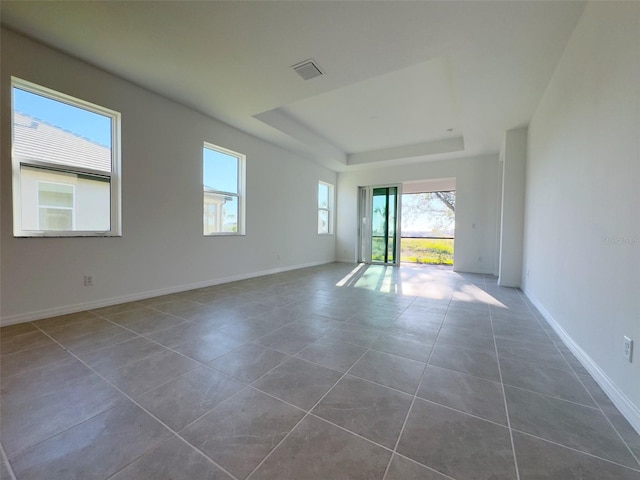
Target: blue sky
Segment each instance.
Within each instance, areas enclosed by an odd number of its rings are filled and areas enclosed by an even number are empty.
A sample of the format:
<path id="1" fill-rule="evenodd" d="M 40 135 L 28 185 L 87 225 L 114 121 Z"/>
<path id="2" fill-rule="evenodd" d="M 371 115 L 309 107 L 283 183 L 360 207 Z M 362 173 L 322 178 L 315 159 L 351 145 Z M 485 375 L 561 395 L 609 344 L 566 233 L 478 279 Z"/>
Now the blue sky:
<path id="1" fill-rule="evenodd" d="M 237 174 L 238 168 L 238 160 L 236 157 L 219 152 L 208 148 L 204 148 L 204 185 L 216 190 L 232 193 L 238 193 L 238 178 Z"/>
<path id="2" fill-rule="evenodd" d="M 52 99 L 17 88 L 13 89 L 14 97 L 14 109 L 18 111 L 39 119 L 45 122 L 59 127 L 103 145 L 111 148 L 111 118 Z"/>

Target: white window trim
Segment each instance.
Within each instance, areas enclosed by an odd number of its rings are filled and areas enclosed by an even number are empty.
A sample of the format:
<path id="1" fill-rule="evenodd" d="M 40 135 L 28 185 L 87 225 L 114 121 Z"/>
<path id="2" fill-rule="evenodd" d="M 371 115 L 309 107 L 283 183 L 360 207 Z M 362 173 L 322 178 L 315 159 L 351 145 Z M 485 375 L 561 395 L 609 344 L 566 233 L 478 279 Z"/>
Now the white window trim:
<path id="1" fill-rule="evenodd" d="M 238 204 L 238 215 L 237 222 L 238 228 L 237 232 L 224 232 L 204 233 L 204 224 L 202 225 L 204 237 L 227 236 L 246 236 L 245 216 L 246 212 L 246 155 L 219 146 L 208 142 L 203 142 L 203 156 L 201 161 L 203 193 L 203 200 L 205 193 L 211 193 L 224 196 L 231 196 L 237 198 Z M 204 188 L 204 149 L 210 149 L 229 156 L 234 157 L 238 160 L 238 193 L 229 192 L 218 190 Z"/>
<path id="2" fill-rule="evenodd" d="M 320 207 L 319 203 L 317 206 L 318 214 L 318 218 L 321 211 L 326 211 L 328 214 L 328 232 L 323 232 L 317 231 L 318 235 L 325 236 L 330 236 L 334 235 L 334 209 L 335 199 L 334 185 L 323 181 L 319 181 L 317 186 L 323 185 L 328 187 L 328 208 Z M 318 202 L 317 196 L 318 191 L 316 191 L 316 202 Z"/>
<path id="3" fill-rule="evenodd" d="M 92 169 L 49 163 L 45 161 L 15 156 L 12 148 L 13 228 L 14 237 L 98 237 L 121 236 L 121 151 L 120 147 L 121 131 L 121 114 L 117 112 L 16 77 L 11 76 L 11 140 L 13 146 L 14 136 L 13 117 L 15 109 L 14 96 L 14 87 L 23 90 L 112 118 L 111 145 L 111 172 L 96 171 Z M 92 175 L 110 179 L 110 231 L 84 231 L 22 230 L 22 217 L 20 169 L 22 165 L 43 168 L 48 168 L 54 171 Z"/>

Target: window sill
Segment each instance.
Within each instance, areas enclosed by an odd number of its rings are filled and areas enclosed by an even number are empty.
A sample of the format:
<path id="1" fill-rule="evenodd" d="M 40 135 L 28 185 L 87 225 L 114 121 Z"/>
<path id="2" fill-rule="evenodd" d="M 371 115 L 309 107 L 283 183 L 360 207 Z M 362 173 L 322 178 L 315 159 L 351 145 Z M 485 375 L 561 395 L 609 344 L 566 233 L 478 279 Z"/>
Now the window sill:
<path id="1" fill-rule="evenodd" d="M 206 238 L 211 237 L 243 237 L 247 235 L 244 233 L 213 233 L 211 234 L 204 234 L 202 235 Z"/>
<path id="2" fill-rule="evenodd" d="M 59 233 L 49 232 L 21 232 L 19 233 L 14 233 L 13 237 L 16 238 L 91 238 L 118 237 L 122 237 L 121 233 L 90 232 Z"/>

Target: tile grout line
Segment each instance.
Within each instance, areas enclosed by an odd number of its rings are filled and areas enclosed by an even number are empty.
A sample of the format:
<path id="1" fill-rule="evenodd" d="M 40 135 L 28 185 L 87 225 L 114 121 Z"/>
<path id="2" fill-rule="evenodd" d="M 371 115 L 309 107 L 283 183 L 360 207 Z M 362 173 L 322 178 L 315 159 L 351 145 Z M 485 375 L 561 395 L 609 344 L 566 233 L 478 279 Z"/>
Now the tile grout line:
<path id="1" fill-rule="evenodd" d="M 442 315 L 442 321 L 440 324 L 424 368 L 417 385 L 410 405 L 405 416 L 403 423 L 395 443 L 392 454 L 387 465 L 382 479 L 385 480 L 388 474 L 394 455 L 395 455 L 409 418 L 416 400 L 418 398 L 417 394 L 420 388 L 437 344 L 439 335 L 444 323 L 446 315 L 449 309 L 457 288 L 458 282 L 456 282 L 449 300 L 446 311 Z M 438 471 L 433 469 L 429 467 L 432 471 Z"/>
<path id="2" fill-rule="evenodd" d="M 505 388 L 501 369 L 500 356 L 499 356 L 493 323 L 493 317 L 491 307 L 491 305 L 487 304 L 489 312 L 489 318 L 493 336 L 495 353 L 503 399 L 504 404 L 508 430 L 509 434 L 516 476 L 516 480 L 520 480 L 520 475 L 512 428 Z"/>
<path id="3" fill-rule="evenodd" d="M 503 398 L 505 403 L 505 409 L 507 417 L 508 427 L 510 433 L 512 448 L 514 455 L 514 460 L 516 467 L 516 473 L 519 477 L 519 472 L 517 462 L 515 455 L 515 448 L 514 443 L 513 436 L 512 432 L 514 431 L 529 437 L 535 438 L 550 444 L 555 445 L 562 448 L 566 448 L 575 452 L 589 456 L 621 467 L 633 471 L 640 471 L 635 469 L 634 467 L 629 467 L 621 464 L 577 449 L 563 445 L 529 433 L 521 431 L 515 428 L 511 427 L 510 422 L 508 410 L 508 406 L 506 402 L 506 398 L 505 385 L 503 381 L 502 376 L 500 361 L 500 357 L 497 350 L 497 345 L 494 327 L 494 320 L 498 320 L 499 318 L 494 319 L 492 315 L 494 307 L 492 307 L 490 303 L 482 302 L 489 306 L 490 318 L 491 323 L 494 346 L 498 362 L 498 366 L 500 374 L 500 382 L 503 394 Z M 603 404 L 597 401 L 596 400 L 594 394 L 586 387 L 580 374 L 577 373 L 576 367 L 567 360 L 567 357 L 560 348 L 560 346 L 563 345 L 561 338 L 559 343 L 554 340 L 551 336 L 550 331 L 546 328 L 542 327 L 545 334 L 547 338 L 549 338 L 556 351 L 561 355 L 568 365 L 570 369 L 569 371 L 579 378 L 578 379 L 583 388 L 585 389 L 594 403 L 595 407 L 593 407 L 568 400 L 561 398 L 547 395 L 524 388 L 516 387 L 509 387 L 512 388 L 517 389 L 555 399 L 570 403 L 574 403 L 577 405 L 584 406 L 589 408 L 593 408 L 601 412 L 607 420 L 608 423 L 614 430 L 618 436 L 630 452 L 633 458 L 640 464 L 637 457 L 633 452 L 627 443 L 604 410 Z M 358 345 L 359 347 L 366 348 L 366 351 L 352 365 L 323 396 L 303 417 L 300 421 L 293 426 L 293 427 L 285 436 L 267 455 L 254 470 L 248 476 L 252 476 L 269 457 L 273 455 L 274 452 L 285 440 L 299 425 L 307 416 L 311 416 L 315 418 L 319 419 L 329 424 L 333 425 L 366 441 L 389 451 L 389 448 L 379 444 L 345 428 L 330 421 L 316 415 L 312 411 L 336 386 L 348 373 L 363 356 L 369 352 L 374 350 L 372 346 L 366 347 L 361 346 L 363 345 Z M 150 339 L 145 334 L 141 334 L 125 327 L 112 321 L 108 317 L 104 317 L 100 314 L 96 314 L 91 311 L 88 311 L 94 314 L 95 317 L 102 318 L 112 324 L 119 327 L 131 332 L 137 336 L 133 338 L 137 338 L 141 337 L 156 343 L 162 347 L 162 348 L 182 356 L 190 360 L 195 362 L 208 369 L 219 373 L 226 377 L 232 378 L 235 380 L 237 380 L 244 385 L 240 390 L 230 397 L 226 399 L 208 412 L 202 416 L 206 415 L 223 403 L 225 403 L 236 395 L 243 391 L 245 391 L 247 387 L 260 392 L 277 399 L 278 398 L 260 390 L 250 384 L 246 384 L 246 382 L 231 376 L 227 374 L 212 367 L 206 363 L 201 362 L 185 355 Z M 219 467 L 221 467 L 200 450 L 191 444 L 177 433 L 171 429 L 166 426 L 163 422 L 158 419 L 152 414 L 142 407 L 131 397 L 123 392 L 91 367 L 83 361 L 75 354 L 59 342 L 51 337 L 48 333 L 44 331 L 40 328 L 33 324 L 38 321 L 28 322 L 33 325 L 35 328 L 43 333 L 48 337 L 53 340 L 54 343 L 59 345 L 64 350 L 81 363 L 85 365 L 90 371 L 92 371 L 101 378 L 111 385 L 118 391 L 140 408 L 155 419 L 164 426 L 184 443 L 188 445 L 209 460 L 209 462 Z M 402 427 L 402 429 L 397 439 L 395 448 L 391 451 L 392 454 L 384 474 L 386 479 L 391 463 L 394 455 L 404 458 L 418 465 L 422 465 L 420 462 L 416 461 L 397 452 L 396 449 L 399 444 L 402 435 L 406 425 L 408 417 L 413 407 L 416 398 L 422 398 L 417 396 L 417 393 L 424 379 L 428 365 L 434 350 L 440 330 L 443 325 L 441 322 L 440 328 L 436 337 L 434 344 L 431 348 L 430 354 L 421 376 L 408 412 L 405 418 L 405 422 Z M 296 353 L 292 355 L 287 354 L 281 351 L 285 356 L 284 360 L 267 372 L 261 376 L 255 379 L 254 382 L 266 375 L 287 361 L 291 358 L 298 358 L 307 362 L 318 365 L 324 368 L 332 369 L 323 365 L 317 364 L 315 362 L 307 360 L 303 358 L 294 356 L 296 355 L 306 348 L 321 340 L 329 338 L 330 333 L 334 332 L 340 326 L 336 326 L 328 331 L 321 337 L 315 340 L 310 344 L 304 347 Z M 210 361 L 212 361 L 216 358 L 219 358 L 245 346 L 253 344 L 260 345 L 261 347 L 269 350 L 278 351 L 266 346 L 254 343 L 256 340 L 262 337 L 258 337 L 251 341 L 245 342 L 239 346 L 219 356 Z M 159 310 L 153 306 L 143 305 L 144 307 L 155 311 L 160 312 L 165 315 L 170 315 L 183 320 L 188 323 L 196 324 L 199 322 L 194 322 L 190 320 L 181 317 L 175 314 L 170 313 Z M 127 468 L 127 466 L 131 463 L 136 461 L 140 458 L 145 455 L 150 451 L 155 449 L 159 447 L 162 443 L 158 444 L 160 445 L 156 445 L 138 457 L 128 464 L 123 467 L 114 474 L 110 474 L 109 478 L 116 474 L 123 469 Z M 193 371 L 193 369 L 182 373 L 161 385 L 156 387 L 150 391 L 160 388 L 170 382 L 176 379 Z M 408 392 L 404 392 L 395 389 L 363 378 L 357 377 L 366 382 L 374 384 L 405 394 Z M 482 283 L 477 286 L 481 289 L 485 289 L 486 291 L 488 280 L 488 276 L 484 275 L 482 278 Z M 422 297 L 414 296 L 410 302 L 403 308 L 403 312 L 407 310 L 418 299 Z M 445 405 L 440 406 L 474 417 L 474 415 L 454 409 Z M 537 323 L 542 326 L 543 322 L 534 312 L 533 316 Z M 268 335 L 296 321 L 294 321 L 281 326 L 265 335 Z M 186 298 L 182 299 L 177 298 L 173 301 L 178 301 L 183 300 L 198 303 L 190 298 Z M 2 449 L 2 454 L 8 466 L 10 465 L 6 456 L 6 452 Z M 59 433 L 42 441 L 35 444 L 30 448 L 58 435 L 63 432 L 59 432 Z M 300 410 L 300 408 L 285 401 L 278 399 L 284 403 Z M 529 303 L 525 301 L 525 304 L 530 311 L 534 311 Z M 332 290 L 328 287 L 322 289 L 330 294 Z M 421 399 L 427 402 L 432 403 L 436 405 L 440 405 L 436 402 L 433 402 L 429 400 Z M 349 325 L 348 321 L 351 317 L 341 323 L 344 325 Z M 463 280 L 459 280 L 454 288 L 458 288 L 458 286 Z M 212 333 L 225 327 L 220 327 L 220 328 L 212 330 L 211 333 Z M 469 284 L 475 285 L 475 283 L 470 281 L 464 281 Z M 170 302 L 167 302 L 162 304 L 157 304 L 160 306 L 164 306 Z M 79 425 L 91 419 L 87 419 L 77 424 Z M 125 340 L 124 342 L 120 342 L 113 345 L 118 345 L 119 344 L 124 343 L 129 340 Z M 390 352 L 382 352 L 392 355 L 397 355 Z M 396 315 L 396 319 L 403 314 L 401 313 Z M 192 423 L 194 423 L 203 417 L 201 416 Z M 432 470 L 434 470 L 426 465 L 423 465 L 425 467 Z M 448 309 L 452 301 L 450 297 Z M 114 346 L 110 345 L 102 348 L 108 348 Z M 143 358 L 148 358 L 154 355 L 152 354 Z M 384 307 L 386 307 L 386 303 L 382 302 Z M 211 304 L 200 304 L 203 306 L 209 305 Z M 353 324 L 354 328 L 358 326 L 357 324 Z M 519 292 L 519 294 L 522 298 L 522 292 Z M 252 318 L 258 318 L 258 316 L 253 316 Z M 479 417 L 475 417 L 484 420 L 489 421 Z M 398 357 L 406 358 L 401 355 Z M 291 302 L 292 305 L 297 302 Z M 386 329 L 381 329 L 382 331 L 386 331 Z M 240 286 L 236 289 L 240 290 Z M 396 296 L 398 296 L 394 294 L 388 294 Z M 14 458 L 17 454 L 11 457 Z M 78 322 L 74 322 L 70 324 L 77 323 Z M 344 343 L 350 343 L 348 342 L 341 342 Z M 166 328 L 168 329 L 174 326 Z M 456 373 L 462 373 L 461 371 Z M 104 412 L 100 412 L 99 415 Z M 96 418 L 94 416 L 90 418 Z M 22 452 L 27 449 L 23 449 Z M 67 431 L 68 429 L 63 430 Z M 507 359 L 505 356 L 505 360 Z M 108 409 L 104 411 L 108 411 Z M 223 471 L 227 471 L 223 469 Z M 526 363 L 530 364 L 529 362 Z"/>
<path id="4" fill-rule="evenodd" d="M 292 433 L 311 413 L 317 406 L 335 387 L 347 374 L 352 367 L 371 349 L 367 347 L 367 349 L 346 372 L 345 371 L 342 375 L 321 397 L 289 431 L 269 452 L 261 461 L 245 478 L 245 480 L 249 480 L 254 473 L 259 469 L 276 450 Z M 316 417 L 318 416 L 314 415 L 312 416 Z"/>
<path id="5" fill-rule="evenodd" d="M 73 353 L 67 350 L 70 354 L 103 380 L 110 385 L 127 399 L 154 419 L 170 432 L 184 442 L 189 445 L 206 458 L 211 463 L 229 475 L 235 480 L 240 480 L 233 475 L 220 465 L 219 465 L 211 459 L 198 448 L 191 444 L 178 433 L 141 405 L 132 397 L 127 394 L 114 384 Z M 24 449 L 20 452 L 17 452 L 15 456 L 27 450 L 43 443 L 61 434 L 87 422 L 100 415 L 117 407 L 116 405 L 99 413 L 61 431 L 31 446 Z M 170 439 L 168 438 L 162 442 L 158 443 L 148 450 L 125 465 L 119 470 L 106 477 L 108 479 L 140 458 Z M 55 342 L 62 347 L 56 340 L 49 336 Z M 43 333 L 48 336 L 46 332 Z"/>
<path id="6" fill-rule="evenodd" d="M 518 291 L 519 295 L 527 306 L 529 310 L 536 319 L 547 335 L 555 347 L 558 352 L 565 360 L 571 369 L 571 370 L 577 379 L 594 402 L 594 403 L 598 408 L 600 412 L 606 420 L 607 422 L 613 429 L 619 438 L 623 443 L 632 457 L 637 463 L 640 469 L 640 459 L 632 450 L 627 442 L 609 418 L 609 416 L 605 413 L 600 404 L 595 398 L 591 392 L 586 386 L 574 367 L 566 358 L 562 352 L 549 334 L 543 326 L 541 322 L 537 317 L 534 312 L 532 307 L 527 300 L 522 291 L 519 288 Z M 593 380 L 593 378 L 587 370 L 588 375 L 589 374 Z M 563 340 L 559 337 L 560 341 Z"/>
<path id="7" fill-rule="evenodd" d="M 11 464 L 10 463 L 5 451 L 4 447 L 0 443 L 0 458 L 2 461 L 6 466 L 8 471 L 11 478 L 11 480 L 16 480 L 16 477 Z"/>
<path id="8" fill-rule="evenodd" d="M 194 424 L 213 411 L 217 409 L 221 405 L 226 403 L 240 393 L 248 388 L 259 391 L 266 394 L 251 385 L 273 371 L 279 367 L 288 360 L 293 357 L 287 354 L 274 350 L 285 355 L 285 358 L 269 370 L 253 380 L 249 383 L 242 381 L 238 380 L 239 382 L 244 384 L 244 387 L 237 392 L 218 404 L 214 407 L 200 416 L 193 420 L 182 428 L 181 431 L 189 427 Z M 212 367 L 208 367 L 217 372 L 224 373 Z M 292 404 L 288 404 L 300 410 L 304 410 Z M 232 379 L 237 380 L 235 378 L 225 374 L 227 376 Z M 275 398 L 273 395 L 267 394 Z M 277 400 L 282 401 L 281 398 Z"/>
<path id="9" fill-rule="evenodd" d="M 173 353 L 200 364 L 198 365 L 213 370 L 212 368 L 205 363 L 199 361 L 185 355 L 159 343 L 152 339 L 121 325 L 117 324 L 106 317 L 101 317 L 101 318 L 134 334 L 138 337 L 148 340 Z M 88 364 L 75 353 L 64 345 L 59 341 L 52 337 L 46 332 L 46 331 L 39 329 L 55 343 L 68 353 L 102 378 L 110 384 L 112 384 L 109 380 Z M 180 374 L 168 381 L 143 393 L 142 395 L 154 390 L 174 380 L 195 370 L 194 368 Z M 136 361 L 147 359 L 161 352 L 156 352 L 137 359 L 116 369 L 116 371 Z M 91 353 L 95 352 L 125 343 L 135 339 L 131 339 L 88 352 L 86 353 Z M 230 353 L 234 350 L 232 350 L 226 353 Z M 224 373 L 222 372 L 215 371 L 219 373 Z M 121 390 L 117 387 L 116 387 L 119 391 Z M 128 397 L 130 395 L 124 394 Z"/>
<path id="10" fill-rule="evenodd" d="M 640 462 L 625 440 L 615 427 L 593 395 L 586 386 L 573 366 L 566 358 L 553 338 L 545 328 L 532 307 L 524 296 L 521 290 L 517 288 L 518 296 L 527 307 L 528 311 L 538 324 L 548 338 L 556 352 L 564 359 L 570 370 L 574 375 L 580 383 L 594 403 L 596 407 L 585 405 L 558 397 L 553 396 L 514 386 L 508 386 L 514 388 L 557 400 L 597 410 L 601 413 L 607 422 L 612 428 L 629 452 L 640 467 Z M 597 458 L 602 458 L 586 452 L 530 434 L 527 435 L 541 439 L 554 444 Z M 515 360 L 523 363 L 538 366 L 540 365 L 522 360 Z M 611 460 L 603 459 L 609 462 L 617 464 Z M 512 430 L 520 432 L 517 428 Z M 544 368 L 549 368 L 553 369 L 553 367 L 541 367 Z"/>
<path id="11" fill-rule="evenodd" d="M 594 401 L 595 406 L 591 405 L 586 405 L 582 403 L 570 400 L 560 397 L 543 393 L 533 390 L 508 384 L 504 385 L 510 388 L 533 394 L 567 403 L 574 405 L 591 409 L 596 411 L 600 411 L 599 405 Z"/>
<path id="12" fill-rule="evenodd" d="M 429 466 L 421 463 L 401 453 L 397 452 L 393 452 L 392 459 L 395 455 L 422 467 L 438 475 L 450 480 L 456 480 L 455 478 L 436 470 Z M 385 475 L 382 480 L 385 480 L 388 471 L 385 471 Z M 389 465 L 392 464 L 390 460 Z"/>
<path id="13" fill-rule="evenodd" d="M 211 409 L 198 417 L 183 427 L 180 431 L 182 431 L 197 422 L 210 413 L 233 398 L 241 392 L 249 388 L 269 396 L 306 413 L 305 410 L 259 389 L 253 386 L 254 383 L 271 373 L 291 358 L 301 359 L 295 355 L 306 348 L 306 346 L 297 351 L 292 355 L 252 342 L 248 342 L 237 348 L 241 348 L 250 344 L 257 345 L 263 348 L 283 354 L 286 357 L 283 359 L 273 367 L 261 375 L 257 377 L 248 383 L 227 374 L 206 364 L 203 365 L 216 372 L 220 373 L 229 378 L 236 380 L 244 385 L 240 390 L 221 402 Z M 216 358 L 221 358 L 225 354 Z M 227 353 L 232 353 L 234 350 Z"/>
<path id="14" fill-rule="evenodd" d="M 269 335 L 294 322 L 290 322 L 264 335 L 260 336 L 253 340 L 245 342 L 238 346 L 218 356 L 213 358 L 209 362 L 204 362 L 200 361 L 178 351 L 171 347 L 166 346 L 151 338 L 143 334 L 136 332 L 125 326 L 120 325 L 110 320 L 106 317 L 102 317 L 103 319 L 128 331 L 134 334 L 139 337 L 143 338 L 163 348 L 187 359 L 195 362 L 201 364 L 199 365 L 222 374 L 227 377 L 236 379 L 235 378 L 207 364 L 223 356 L 236 351 L 250 344 L 258 345 L 264 348 L 288 355 L 288 354 L 279 351 L 269 347 L 256 343 L 255 342 L 259 339 L 267 335 Z M 118 345 L 134 339 L 130 339 L 118 343 L 92 351 L 95 352 Z M 133 361 L 143 360 L 161 352 L 157 352 Z M 216 332 L 221 329 L 215 329 L 210 332 L 202 335 L 204 336 Z M 197 326 L 197 322 L 192 322 L 188 320 L 185 320 L 186 323 L 190 323 Z M 174 377 L 174 379 L 187 373 L 188 373 L 194 369 L 189 370 L 189 371 Z M 235 379 L 247 385 L 243 380 Z M 64 349 L 70 352 L 72 352 L 68 349 L 61 345 Z M 163 384 L 163 385 L 172 381 L 172 379 Z M 161 331 L 153 332 L 151 333 L 154 334 Z M 118 370 L 126 365 L 117 369 Z M 159 388 L 161 385 L 155 388 Z M 181 344 L 176 346 L 183 345 Z M 168 329 L 164 329 L 163 331 Z"/>
<path id="15" fill-rule="evenodd" d="M 305 413 L 305 416 L 310 416 L 329 424 L 347 433 L 355 436 L 365 441 L 390 452 L 393 453 L 393 450 L 389 447 L 381 444 L 347 428 L 321 416 L 312 412 L 316 405 L 312 406 L 310 410 L 305 410 L 305 409 L 280 398 L 268 392 L 266 392 L 252 385 L 248 385 L 247 387 L 256 391 L 259 393 L 264 394 L 276 400 Z M 413 459 L 412 461 L 421 465 L 423 465 Z M 426 467 L 431 469 L 431 468 L 424 465 Z M 294 426 L 292 430 L 296 427 Z"/>
<path id="16" fill-rule="evenodd" d="M 467 412 L 455 408 L 435 401 L 417 396 L 417 398 L 425 402 L 433 404 L 458 413 L 491 423 L 504 428 L 505 425 L 489 419 Z M 349 376 L 373 385 L 379 386 L 392 391 L 411 397 L 413 394 L 398 389 L 351 373 L 348 373 Z M 429 365 L 424 362 L 418 362 L 421 363 L 425 363 L 425 367 L 431 366 L 435 368 L 446 370 L 454 373 L 464 375 L 498 384 L 498 382 L 475 376 L 433 365 Z M 334 371 L 338 373 L 344 373 L 309 360 L 297 356 L 292 357 L 320 367 Z M 253 388 L 286 403 L 288 402 L 274 395 L 259 389 L 258 387 L 253 386 L 253 384 L 248 384 Z M 344 427 L 340 427 L 354 434 L 359 435 L 356 432 L 352 432 Z M 370 349 L 370 351 L 378 352 L 376 349 Z M 368 440 L 370 441 L 377 444 L 374 440 Z M 420 390 L 418 387 L 416 391 Z M 295 407 L 301 409 L 301 408 L 302 407 Z M 325 420 L 331 423 L 329 420 Z M 382 353 L 387 353 L 385 352 L 379 352 Z"/>
<path id="17" fill-rule="evenodd" d="M 600 460 L 610 464 L 612 464 L 631 471 L 640 473 L 640 466 L 636 468 L 596 455 L 576 448 L 572 447 L 532 434 L 531 433 L 514 428 L 513 430 L 516 432 L 546 443 L 570 450 L 576 453 L 580 454 Z"/>

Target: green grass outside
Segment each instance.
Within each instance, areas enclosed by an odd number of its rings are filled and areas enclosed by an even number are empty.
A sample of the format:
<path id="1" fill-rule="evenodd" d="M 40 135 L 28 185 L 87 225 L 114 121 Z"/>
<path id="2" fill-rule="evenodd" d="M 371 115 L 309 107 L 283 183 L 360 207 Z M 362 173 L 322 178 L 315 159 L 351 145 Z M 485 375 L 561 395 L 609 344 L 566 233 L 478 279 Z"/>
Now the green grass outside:
<path id="1" fill-rule="evenodd" d="M 428 264 L 453 265 L 454 239 L 430 239 L 408 238 L 401 239 L 401 262 L 407 262 Z"/>
<path id="2" fill-rule="evenodd" d="M 380 261 L 380 262 L 384 261 L 384 238 L 374 237 L 372 240 L 372 261 Z"/>

